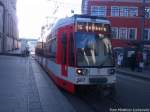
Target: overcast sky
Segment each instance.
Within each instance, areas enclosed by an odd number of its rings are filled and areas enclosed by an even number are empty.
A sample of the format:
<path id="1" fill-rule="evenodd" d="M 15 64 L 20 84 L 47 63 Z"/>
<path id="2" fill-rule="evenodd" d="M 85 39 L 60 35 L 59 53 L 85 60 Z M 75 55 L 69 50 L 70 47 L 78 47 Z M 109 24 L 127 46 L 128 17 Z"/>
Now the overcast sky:
<path id="1" fill-rule="evenodd" d="M 40 35 L 41 26 L 45 24 L 46 24 L 46 17 L 49 16 L 49 22 L 53 21 L 52 17 L 57 17 L 59 18 L 69 16 L 71 15 L 71 9 L 73 9 L 75 13 L 80 13 L 81 11 L 81 0 L 46 0 L 16 0 L 18 1 L 17 6 L 17 13 L 19 21 L 19 34 L 20 38 L 38 38 Z"/>

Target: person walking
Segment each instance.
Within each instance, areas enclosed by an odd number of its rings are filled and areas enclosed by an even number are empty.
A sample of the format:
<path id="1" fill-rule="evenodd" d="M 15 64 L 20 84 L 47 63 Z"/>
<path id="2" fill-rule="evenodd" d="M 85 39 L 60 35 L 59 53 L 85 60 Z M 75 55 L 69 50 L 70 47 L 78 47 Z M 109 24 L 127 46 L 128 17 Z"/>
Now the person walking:
<path id="1" fill-rule="evenodd" d="M 142 72 L 142 70 L 144 66 L 143 59 L 143 55 L 141 51 L 138 51 L 136 55 L 137 67 L 138 72 Z"/>
<path id="2" fill-rule="evenodd" d="M 144 65 L 147 65 L 147 53 L 145 52 L 143 52 L 143 59 Z"/>
<path id="3" fill-rule="evenodd" d="M 123 62 L 123 54 L 120 53 L 118 56 L 117 61 L 118 67 L 121 67 Z"/>

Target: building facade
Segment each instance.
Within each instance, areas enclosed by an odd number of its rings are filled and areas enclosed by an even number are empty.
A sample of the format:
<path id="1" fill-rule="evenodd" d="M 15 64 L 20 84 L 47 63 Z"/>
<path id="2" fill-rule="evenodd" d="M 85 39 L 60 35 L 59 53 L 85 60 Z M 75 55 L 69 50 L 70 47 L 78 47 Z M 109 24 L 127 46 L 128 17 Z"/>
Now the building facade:
<path id="1" fill-rule="evenodd" d="M 112 44 L 114 48 L 115 49 L 119 52 L 116 53 L 120 53 L 121 52 L 125 54 L 125 58 L 126 58 L 130 57 L 133 50 L 141 49 L 141 47 L 143 51 L 147 53 L 147 58 L 148 56 L 150 60 L 150 0 L 145 0 L 145 4 L 143 4 L 143 0 L 82 0 L 82 14 L 86 14 L 90 15 L 106 17 L 107 18 L 111 21 L 112 31 Z M 144 32 L 144 36 L 143 34 L 142 32 Z M 145 12 L 144 10 L 145 8 Z M 143 24 L 143 28 L 142 26 Z"/>
<path id="2" fill-rule="evenodd" d="M 19 35 L 18 34 L 18 21 L 16 13 L 16 2 L 18 1 L 14 0 L 0 0 L 0 52 L 5 52 L 16 49 L 18 46 L 18 39 Z"/>

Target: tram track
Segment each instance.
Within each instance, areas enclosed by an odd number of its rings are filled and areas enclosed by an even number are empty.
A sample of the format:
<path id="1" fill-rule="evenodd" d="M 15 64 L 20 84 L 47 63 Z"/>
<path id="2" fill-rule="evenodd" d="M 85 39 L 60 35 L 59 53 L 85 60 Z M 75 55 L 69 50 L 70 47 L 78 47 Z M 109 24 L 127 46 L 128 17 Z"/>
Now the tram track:
<path id="1" fill-rule="evenodd" d="M 93 112 L 100 112 L 99 109 L 96 108 L 95 105 L 94 105 L 87 100 L 88 99 L 82 98 L 80 97 L 81 100 L 85 102 L 88 107 L 90 107 Z"/>
<path id="2" fill-rule="evenodd" d="M 104 99 L 102 99 L 102 103 L 100 103 L 100 106 L 102 104 L 102 107 L 104 109 L 103 112 L 105 112 L 105 111 L 108 112 L 110 108 L 122 108 L 121 104 L 117 102 L 117 101 L 111 98 L 106 98 L 105 100 Z M 94 110 L 94 112 L 100 112 L 101 109 L 95 105 L 93 105 L 94 104 L 88 101 L 88 100 L 85 100 L 85 98 L 82 98 L 82 100 L 84 100 L 92 108 L 92 110 Z M 113 105 L 113 106 L 108 106 L 108 105 Z M 107 102 L 107 105 L 106 102 Z M 97 104 L 97 105 L 99 105 Z M 107 99 L 107 100 L 106 100 Z M 105 102 L 105 103 L 104 102 Z M 104 104 L 103 103 L 104 103 Z M 106 104 L 106 105 L 105 105 Z"/>
<path id="3" fill-rule="evenodd" d="M 110 111 L 110 108 L 116 108 L 114 109 L 118 108 L 122 108 L 124 107 L 120 102 L 119 104 L 119 100 L 118 102 L 116 98 L 115 100 L 115 97 L 107 95 L 108 96 L 102 95 L 102 92 L 100 91 L 94 90 L 94 91 L 89 89 L 88 91 L 83 92 L 76 94 L 76 98 L 77 97 L 81 100 L 94 112 L 106 112 Z"/>
<path id="4" fill-rule="evenodd" d="M 119 100 L 118 102 L 114 97 L 110 96 L 107 96 L 107 99 L 114 103 L 120 108 L 124 108 L 124 107 L 120 102 L 119 104 Z"/>

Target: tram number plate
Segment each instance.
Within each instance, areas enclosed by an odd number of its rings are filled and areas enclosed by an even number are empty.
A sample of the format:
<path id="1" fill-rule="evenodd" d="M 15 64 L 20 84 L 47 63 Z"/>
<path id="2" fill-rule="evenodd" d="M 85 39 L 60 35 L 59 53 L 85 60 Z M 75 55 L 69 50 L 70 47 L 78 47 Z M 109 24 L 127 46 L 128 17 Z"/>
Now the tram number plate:
<path id="1" fill-rule="evenodd" d="M 105 78 L 91 78 L 89 79 L 90 83 L 99 84 L 103 84 L 107 82 L 107 79 Z"/>

